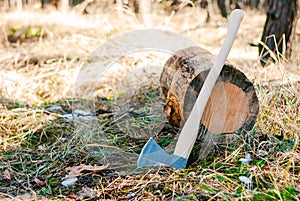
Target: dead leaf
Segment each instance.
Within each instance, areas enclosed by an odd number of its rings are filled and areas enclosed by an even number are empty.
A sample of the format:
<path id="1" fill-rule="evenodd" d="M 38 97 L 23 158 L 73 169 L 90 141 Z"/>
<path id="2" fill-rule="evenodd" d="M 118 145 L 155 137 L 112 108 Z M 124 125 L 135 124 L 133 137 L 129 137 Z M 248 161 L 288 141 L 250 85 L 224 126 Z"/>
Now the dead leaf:
<path id="1" fill-rule="evenodd" d="M 67 167 L 66 170 L 69 171 L 69 175 L 67 177 L 68 179 L 76 177 L 82 174 L 80 173 L 85 170 L 88 171 L 100 171 L 105 169 L 109 166 L 108 165 L 104 166 L 100 166 L 94 165 L 95 166 L 90 165 L 86 165 L 82 164 L 78 166 Z"/>
<path id="2" fill-rule="evenodd" d="M 34 180 L 37 184 L 41 186 L 45 185 L 45 182 L 40 180 L 41 179 L 39 179 L 35 177 Z"/>
<path id="3" fill-rule="evenodd" d="M 5 171 L 3 173 L 3 177 L 6 179 L 11 180 L 11 173 L 9 169 L 5 169 Z"/>
<path id="4" fill-rule="evenodd" d="M 67 196 L 74 200 L 77 199 L 78 199 L 78 195 L 72 194 L 71 194 Z"/>

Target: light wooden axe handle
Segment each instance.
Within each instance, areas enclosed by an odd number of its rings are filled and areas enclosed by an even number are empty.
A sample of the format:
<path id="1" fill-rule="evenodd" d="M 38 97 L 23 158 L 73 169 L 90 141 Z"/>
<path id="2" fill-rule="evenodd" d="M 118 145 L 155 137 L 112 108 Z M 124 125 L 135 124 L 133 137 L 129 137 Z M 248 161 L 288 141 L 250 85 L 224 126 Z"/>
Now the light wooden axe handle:
<path id="1" fill-rule="evenodd" d="M 188 158 L 191 152 L 197 137 L 201 118 L 210 95 L 218 77 L 221 71 L 225 61 L 229 53 L 233 43 L 239 27 L 244 14 L 243 10 L 235 9 L 231 14 L 229 20 L 228 30 L 222 47 L 220 50 L 216 60 L 213 66 L 210 70 L 208 75 L 206 78 L 199 95 L 189 116 L 189 117 L 185 123 L 181 132 L 175 148 L 174 155 L 180 156 L 186 158 Z"/>

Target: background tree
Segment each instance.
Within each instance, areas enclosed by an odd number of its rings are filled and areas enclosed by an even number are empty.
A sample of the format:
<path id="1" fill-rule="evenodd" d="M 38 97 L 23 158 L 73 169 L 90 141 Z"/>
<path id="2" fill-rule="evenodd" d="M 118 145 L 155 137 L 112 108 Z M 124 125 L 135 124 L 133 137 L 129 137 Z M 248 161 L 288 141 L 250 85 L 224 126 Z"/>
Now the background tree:
<path id="1" fill-rule="evenodd" d="M 276 61 L 279 55 L 286 57 L 290 57 L 292 43 L 289 41 L 292 41 L 293 30 L 295 30 L 296 23 L 297 13 L 298 0 L 271 0 L 268 7 L 267 12 L 267 18 L 265 24 L 264 29 L 261 40 L 267 47 L 266 49 L 262 44 L 259 44 L 259 53 L 262 57 L 261 59 L 261 63 L 264 67 L 269 61 Z M 271 54 L 274 55 L 272 58 Z M 273 57 L 276 56 L 276 58 Z"/>
<path id="2" fill-rule="evenodd" d="M 69 8 L 69 0 L 61 0 L 60 3 L 60 10 L 63 12 L 67 12 Z"/>

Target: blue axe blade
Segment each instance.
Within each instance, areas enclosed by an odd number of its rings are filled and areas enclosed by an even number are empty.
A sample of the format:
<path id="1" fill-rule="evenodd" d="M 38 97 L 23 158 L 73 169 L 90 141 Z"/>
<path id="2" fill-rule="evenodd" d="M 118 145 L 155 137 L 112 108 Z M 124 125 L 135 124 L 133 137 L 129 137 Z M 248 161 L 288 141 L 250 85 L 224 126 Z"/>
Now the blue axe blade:
<path id="1" fill-rule="evenodd" d="M 187 162 L 187 158 L 182 157 L 172 154 L 170 154 L 164 151 L 156 142 L 153 138 L 150 138 L 143 148 L 140 154 L 137 164 L 138 167 L 155 166 L 167 166 L 172 167 L 177 169 L 181 169 L 185 168 Z"/>

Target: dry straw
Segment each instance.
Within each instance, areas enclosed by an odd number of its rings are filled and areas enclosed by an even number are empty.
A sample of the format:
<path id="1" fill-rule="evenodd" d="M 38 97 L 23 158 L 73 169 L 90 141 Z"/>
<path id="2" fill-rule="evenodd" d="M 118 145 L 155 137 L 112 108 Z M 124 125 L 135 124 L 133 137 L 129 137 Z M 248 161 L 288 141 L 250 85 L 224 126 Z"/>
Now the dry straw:
<path id="1" fill-rule="evenodd" d="M 83 172 L 74 186 L 65 189 L 61 184 L 61 180 L 67 173 L 64 168 L 82 164 L 91 165 L 98 164 L 97 153 L 91 153 L 84 143 L 93 136 L 75 132 L 74 122 L 65 120 L 59 116 L 71 111 L 73 86 L 76 75 L 90 53 L 107 39 L 122 33 L 142 27 L 142 23 L 132 13 L 122 12 L 125 17 L 120 19 L 116 17 L 118 13 L 115 8 L 110 7 L 106 13 L 101 12 L 92 16 L 85 16 L 74 14 L 69 15 L 53 12 L 44 15 L 40 13 L 1 13 L 1 33 L 0 64 L 1 101 L 0 114 L 0 199 L 24 198 L 39 199 L 46 197 L 51 200 L 72 199 L 83 199 L 81 191 L 88 188 L 93 191 L 93 195 L 98 199 L 119 200 L 123 199 L 136 200 L 226 200 L 290 200 L 299 200 L 300 182 L 300 156 L 299 145 L 300 109 L 299 90 L 300 71 L 296 60 L 273 56 L 278 62 L 265 68 L 260 67 L 256 48 L 252 49 L 248 46 L 248 42 L 259 41 L 264 21 L 264 15 L 251 11 L 247 11 L 234 47 L 231 57 L 255 84 L 261 107 L 259 118 L 256 125 L 256 129 L 244 136 L 239 136 L 235 142 L 230 144 L 221 144 L 205 159 L 194 166 L 181 171 L 165 168 L 135 175 L 129 174 L 119 174 L 108 169 L 101 172 Z M 224 36 L 227 23 L 217 15 L 211 16 L 211 23 L 204 24 L 206 13 L 202 10 L 185 8 L 172 15 L 161 12 L 154 12 L 152 18 L 154 25 L 183 33 L 212 52 L 218 50 Z M 133 149 L 141 148 L 144 143 L 125 137 L 111 118 L 110 108 L 103 101 L 99 103 L 102 113 L 98 115 L 102 131 L 111 135 L 115 143 L 124 143 Z M 21 37 L 31 27 L 43 30 L 45 37 L 37 36 L 37 40 L 20 41 L 16 43 L 10 43 L 6 37 L 13 34 L 13 29 L 18 29 Z M 251 164 L 241 165 L 239 159 L 243 157 L 249 152 L 253 160 Z M 251 186 L 246 185 L 239 180 L 239 176 L 245 176 L 251 180 Z M 47 111 L 50 105 L 61 106 L 57 111 Z M 125 66 L 135 63 L 128 61 L 120 63 Z M 45 185 L 41 185 L 35 181 L 44 181 Z M 288 64 L 281 62 L 288 60 Z"/>

